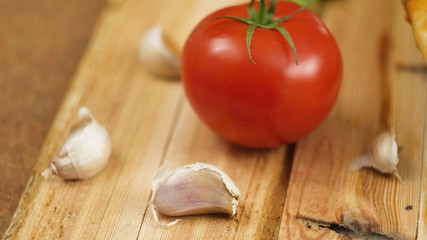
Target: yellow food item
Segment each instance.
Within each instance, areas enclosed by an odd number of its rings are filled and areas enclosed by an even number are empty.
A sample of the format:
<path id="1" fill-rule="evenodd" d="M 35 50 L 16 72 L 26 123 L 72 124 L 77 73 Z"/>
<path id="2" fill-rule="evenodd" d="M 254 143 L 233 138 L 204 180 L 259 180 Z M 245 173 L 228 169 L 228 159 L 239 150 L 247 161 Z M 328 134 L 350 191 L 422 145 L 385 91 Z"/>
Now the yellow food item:
<path id="1" fill-rule="evenodd" d="M 425 61 L 427 62 L 427 0 L 404 0 L 404 4 L 406 8 L 408 19 L 411 24 L 413 30 L 416 43 L 421 52 L 423 56 Z"/>

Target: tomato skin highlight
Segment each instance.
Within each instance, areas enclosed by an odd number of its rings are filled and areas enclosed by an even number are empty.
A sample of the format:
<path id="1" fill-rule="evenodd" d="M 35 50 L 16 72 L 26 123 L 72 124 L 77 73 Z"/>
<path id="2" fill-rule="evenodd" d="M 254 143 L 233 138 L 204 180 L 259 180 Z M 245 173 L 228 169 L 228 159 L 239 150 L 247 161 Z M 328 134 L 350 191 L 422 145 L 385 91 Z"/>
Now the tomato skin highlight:
<path id="1" fill-rule="evenodd" d="M 276 30 L 256 28 L 252 39 L 251 52 L 256 65 L 250 61 L 246 44 L 247 24 L 231 19 L 213 19 L 224 16 L 248 17 L 248 5 L 244 4 L 222 9 L 206 17 L 198 26 L 204 24 L 191 35 L 184 48 L 182 59 L 182 75 L 185 92 L 191 105 L 199 117 L 216 133 L 232 143 L 255 148 L 268 148 L 297 141 L 310 133 L 323 121 L 331 110 L 338 96 L 342 77 L 342 61 L 339 49 L 333 37 L 317 16 L 306 9 L 280 25 L 288 31 L 293 39 L 299 56 L 299 62 L 296 66 L 294 53 L 285 38 Z M 293 3 L 278 1 L 275 18 L 285 17 L 298 10 L 299 6 Z"/>

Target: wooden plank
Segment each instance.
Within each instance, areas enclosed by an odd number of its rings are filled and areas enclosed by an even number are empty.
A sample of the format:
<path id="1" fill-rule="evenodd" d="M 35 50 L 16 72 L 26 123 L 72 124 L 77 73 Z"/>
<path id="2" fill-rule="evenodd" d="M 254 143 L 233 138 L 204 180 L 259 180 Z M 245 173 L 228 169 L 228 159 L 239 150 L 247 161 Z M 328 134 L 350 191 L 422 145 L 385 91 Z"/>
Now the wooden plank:
<path id="1" fill-rule="evenodd" d="M 77 67 L 81 57 L 84 53 L 95 23 L 102 8 L 104 0 L 87 1 L 83 0 L 67 1 L 48 0 L 43 2 L 32 0 L 19 1 L 0 1 L 0 158 L 0 239 L 9 225 L 18 203 L 32 172 L 33 168 L 66 90 L 69 82 Z"/>
<path id="2" fill-rule="evenodd" d="M 26 190 L 4 239 L 144 239 L 149 236 L 159 236 L 163 239 L 174 239 L 178 236 L 192 236 L 199 239 L 217 237 L 258 239 L 262 236 L 277 237 L 286 184 L 289 163 L 284 156 L 286 152 L 285 147 L 269 151 L 250 151 L 234 147 L 221 140 L 204 127 L 194 115 L 185 101 L 179 82 L 153 78 L 146 72 L 137 57 L 139 41 L 144 32 L 154 24 L 161 24 L 167 29 L 173 29 L 176 39 L 181 45 L 192 27 L 181 22 L 194 23 L 209 10 L 231 3 L 230 1 L 178 1 L 119 0 L 110 2 L 102 17 L 97 31 L 74 79 L 50 132 Z M 241 206 L 239 210 L 238 221 L 228 217 L 212 216 L 189 217 L 184 219 L 177 228 L 161 228 L 155 224 L 148 209 L 151 190 L 150 182 L 154 172 L 166 159 L 176 165 L 199 161 L 213 163 L 223 169 L 235 179 L 242 192 Z M 99 121 L 108 128 L 112 136 L 113 150 L 109 165 L 96 177 L 87 181 L 65 182 L 57 178 L 44 179 L 39 175 L 57 155 L 68 133 L 65 129 L 69 129 L 75 120 L 77 107 L 87 105 Z M 182 10 L 183 15 L 177 18 L 176 13 Z"/>
<path id="3" fill-rule="evenodd" d="M 238 215 L 235 220 L 225 217 L 198 216 L 185 218 L 175 227 L 165 228 L 158 225 L 149 212 L 143 221 L 141 231 L 138 239 L 258 239 L 262 238 L 269 239 L 277 238 L 279 224 L 281 215 L 282 205 L 284 201 L 290 163 L 284 159 L 284 148 L 277 148 L 273 150 L 255 151 L 231 146 L 206 129 L 194 115 L 187 103 L 186 103 L 180 117 L 169 147 L 164 159 L 178 166 L 191 163 L 197 160 L 216 165 L 230 173 L 231 178 L 237 180 L 237 184 L 242 192 L 239 211 Z M 188 126 L 196 126 L 189 130 Z"/>
<path id="4" fill-rule="evenodd" d="M 426 144 L 424 138 L 426 116 L 427 84 L 425 80 L 425 67 L 415 45 L 400 2 L 383 0 L 373 1 L 363 0 L 359 1 L 341 1 L 331 2 L 322 15 L 341 46 L 345 67 L 344 80 L 340 97 L 332 114 L 323 125 L 307 138 L 298 144 L 290 179 L 280 234 L 282 239 L 348 239 L 354 237 L 342 233 L 363 232 L 368 239 L 416 239 L 418 227 L 418 236 L 425 236 L 425 226 L 418 225 L 420 207 L 425 208 L 426 197 L 421 186 L 425 186 L 425 179 L 421 182 L 422 168 L 426 161 L 423 151 Z M 398 169 L 405 183 L 401 183 L 396 179 L 368 169 L 353 173 L 348 171 L 349 166 L 353 159 L 368 149 L 370 143 L 380 131 L 395 128 L 398 143 L 402 148 Z M 350 231 L 338 227 L 339 224 Z"/>
<path id="5" fill-rule="evenodd" d="M 396 71 L 389 74 L 396 83 L 393 94 L 397 100 L 398 105 L 396 109 L 395 120 L 398 126 L 406 126 L 407 134 L 401 136 L 405 141 L 402 145 L 403 149 L 402 153 L 403 161 L 410 159 L 408 164 L 414 166 L 406 173 L 410 179 L 413 175 L 415 181 L 416 172 L 420 172 L 421 176 L 419 189 L 420 195 L 416 203 L 419 204 L 418 210 L 413 207 L 411 211 L 417 211 L 418 217 L 416 226 L 417 232 L 416 236 L 418 240 L 427 239 L 427 228 L 426 224 L 427 214 L 427 196 L 426 192 L 427 186 L 427 140 L 426 136 L 427 128 L 427 119 L 426 115 L 427 111 L 427 82 L 426 83 L 427 72 L 426 63 L 422 61 L 423 58 L 420 52 L 416 50 L 412 44 L 414 40 L 411 36 L 408 28 L 409 24 L 403 21 L 399 21 L 396 17 L 391 25 L 395 26 L 393 32 L 393 38 L 397 39 L 395 44 L 398 51 L 394 51 L 392 57 L 394 60 Z M 403 10 L 396 13 L 404 15 Z M 407 149 L 407 145 L 411 146 Z M 413 206 L 409 203 L 408 206 Z M 422 106 L 424 103 L 424 110 Z M 405 114 L 408 112 L 412 114 Z"/>
<path id="6" fill-rule="evenodd" d="M 147 74 L 137 57 L 138 43 L 144 32 L 154 24 L 160 24 L 173 33 L 172 37 L 181 47 L 194 22 L 208 11 L 230 1 L 157 1 L 118 0 L 110 2 L 101 20 L 99 27 L 55 121 L 14 219 L 4 239 L 170 239 L 185 238 L 208 239 L 276 239 L 280 227 L 281 239 L 349 239 L 339 232 L 343 230 L 329 224 L 340 224 L 351 229 L 379 233 L 395 239 L 415 239 L 418 220 L 425 216 L 425 193 L 421 192 L 422 171 L 426 172 L 423 155 L 426 118 L 426 84 L 422 76 L 421 59 L 414 46 L 399 3 L 390 3 L 385 0 L 372 2 L 336 1 L 327 6 L 324 17 L 342 47 L 346 66 L 343 90 L 334 112 L 321 127 L 298 145 L 285 210 L 282 210 L 288 179 L 290 151 L 280 148 L 268 151 L 251 151 L 231 146 L 218 138 L 201 124 L 184 99 L 180 83 L 154 78 Z M 163 228 L 154 223 L 149 207 L 151 174 L 165 161 L 170 161 L 176 166 L 198 161 L 212 163 L 224 169 L 235 180 L 243 193 L 237 220 L 224 216 L 202 216 L 186 217 L 175 227 Z M 110 164 L 99 176 L 87 181 L 66 183 L 56 178 L 45 180 L 39 174 L 57 154 L 74 120 L 77 107 L 87 104 L 97 118 L 111 131 L 114 148 Z M 395 126 L 399 143 L 403 148 L 399 169 L 407 184 L 400 184 L 394 179 L 369 170 L 353 173 L 346 171 L 352 159 L 363 152 L 377 132 Z M 361 44 L 361 31 L 366 29 L 369 40 Z M 425 236 L 425 226 L 418 226 L 418 237 Z M 185 17 L 175 14 L 181 8 Z M 369 234 L 370 239 L 382 236 Z"/>
<path id="7" fill-rule="evenodd" d="M 422 172 L 422 179 L 420 197 L 420 208 L 418 226 L 418 233 L 417 235 L 418 239 L 427 239 L 427 193 L 425 189 L 427 189 L 427 164 L 425 160 L 423 161 Z M 427 144 L 424 144 L 423 159 L 424 159 L 426 158 L 427 154 Z M 424 135 L 424 142 L 426 138 L 427 140 L 427 117 L 426 119 Z"/>

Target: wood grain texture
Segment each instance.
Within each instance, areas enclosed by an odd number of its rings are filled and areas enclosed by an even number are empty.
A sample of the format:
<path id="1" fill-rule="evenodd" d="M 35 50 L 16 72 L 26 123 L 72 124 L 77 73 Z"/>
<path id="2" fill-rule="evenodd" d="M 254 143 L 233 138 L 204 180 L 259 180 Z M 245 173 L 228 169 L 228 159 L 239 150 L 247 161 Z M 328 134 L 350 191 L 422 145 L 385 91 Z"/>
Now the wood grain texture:
<path id="1" fill-rule="evenodd" d="M 418 232 L 418 236 L 417 234 L 418 239 L 427 239 L 427 190 L 426 192 L 427 186 L 427 163 L 423 162 L 422 173 L 422 179 L 420 197 L 420 208 L 419 213 Z M 427 117 L 426 119 L 424 135 L 424 142 L 427 138 Z M 424 144 L 423 158 L 426 158 L 427 154 L 427 144 Z"/>
<path id="2" fill-rule="evenodd" d="M 214 135 L 203 126 L 186 103 L 180 115 L 175 131 L 172 135 L 170 144 L 164 159 L 178 165 L 190 164 L 197 160 L 213 164 L 227 170 L 236 182 L 242 192 L 239 211 L 236 220 L 229 219 L 222 217 L 203 216 L 187 217 L 179 223 L 179 227 L 164 228 L 158 225 L 154 220 L 149 211 L 142 224 L 139 239 L 257 239 L 261 238 L 270 239 L 277 238 L 282 206 L 284 200 L 290 163 L 286 161 L 284 149 L 280 148 L 272 150 L 255 151 L 236 147 L 227 144 Z M 189 130 L 188 126 L 196 126 Z"/>
<path id="3" fill-rule="evenodd" d="M 345 74 L 341 94 L 333 112 L 321 127 L 297 144 L 295 155 L 291 146 L 261 151 L 250 150 L 233 146 L 220 139 L 203 125 L 194 114 L 184 96 L 180 82 L 172 79 L 159 79 L 149 74 L 138 58 L 138 50 L 141 37 L 152 25 L 161 25 L 180 49 L 194 24 L 210 11 L 225 5 L 244 1 L 183 0 L 179 1 L 113 0 L 108 2 L 93 38 L 68 91 L 63 104 L 53 124 L 18 209 L 4 239 L 271 239 L 300 240 L 311 239 L 344 240 L 361 238 L 383 240 L 388 239 L 419 240 L 426 236 L 425 220 L 427 210 L 425 193 L 427 168 L 425 162 L 427 98 L 426 68 L 416 48 L 400 2 L 387 0 L 331 1 L 323 7 L 322 18 L 335 36 L 342 50 L 345 66 Z M 235 219 L 221 215 L 184 217 L 175 227 L 165 228 L 155 223 L 150 209 L 151 179 L 158 167 L 168 160 L 175 167 L 199 161 L 213 164 L 225 170 L 236 182 L 242 193 L 238 215 Z M 65 182 L 57 178 L 44 179 L 39 175 L 57 155 L 80 106 L 88 106 L 99 121 L 109 129 L 113 143 L 113 153 L 109 164 L 97 177 L 86 181 Z M 367 150 L 376 134 L 394 127 L 401 147 L 399 170 L 406 184 L 401 184 L 396 179 L 368 169 L 349 173 L 348 168 L 353 159 Z M 162 222 L 171 218 L 162 217 Z"/>
<path id="4" fill-rule="evenodd" d="M 422 170 L 427 160 L 423 154 L 425 144 L 424 140 L 427 93 L 427 86 L 424 69 L 424 64 L 414 44 L 409 25 L 405 22 L 403 9 L 399 1 L 390 2 L 386 1 L 336 1 L 327 6 L 322 16 L 341 46 L 345 67 L 344 81 L 338 102 L 333 112 L 324 124 L 307 138 L 298 144 L 290 179 L 280 235 L 284 239 L 350 239 L 352 236 L 340 234 L 330 229 L 331 224 L 340 225 L 352 231 L 364 234 L 366 239 L 380 238 L 385 239 L 415 240 L 417 235 L 424 236 L 425 227 L 418 227 L 420 205 L 425 206 L 426 197 L 423 191 Z M 348 168 L 353 159 L 368 150 L 370 143 L 377 134 L 387 129 L 395 129 L 398 143 L 402 148 L 398 168 L 405 182 L 401 183 L 395 178 L 383 175 L 367 168 L 357 172 L 349 172 Z M 323 226 L 319 228 L 311 227 L 312 223 Z"/>
<path id="5" fill-rule="evenodd" d="M 31 175 L 42 146 L 70 80 L 82 56 L 85 52 L 86 46 L 105 0 L 86 1 L 82 0 L 70 1 L 47 0 L 43 1 L 23 0 L 16 1 L 0 0 L 0 150 L 0 238 L 9 225 L 18 203 L 20 197 Z"/>
<path id="6" fill-rule="evenodd" d="M 268 238 L 277 236 L 289 171 L 285 147 L 269 151 L 251 151 L 234 147 L 218 138 L 202 125 L 192 112 L 184 99 L 180 83 L 172 80 L 157 79 L 147 73 L 137 57 L 139 42 L 144 32 L 154 24 L 159 24 L 174 31 L 182 43 L 193 26 L 184 24 L 174 25 L 182 19 L 173 14 L 180 8 L 185 13 L 197 12 L 191 22 L 197 22 L 196 18 L 231 1 L 188 1 L 187 4 L 165 1 L 150 2 L 150 8 L 146 8 L 148 1 L 111 1 L 103 14 L 99 27 L 74 79 L 50 132 L 18 210 L 4 239 L 144 239 L 155 236 L 170 239 L 185 235 L 200 239 L 218 237 L 259 239 L 262 235 Z M 164 229 L 156 225 L 148 208 L 151 191 L 150 182 L 155 171 L 166 159 L 175 166 L 198 161 L 213 163 L 226 171 L 236 182 L 243 194 L 237 220 L 222 216 L 205 216 L 184 218 L 179 228 Z M 75 120 L 77 108 L 83 105 L 88 106 L 99 121 L 110 130 L 114 147 L 111 161 L 105 170 L 92 180 L 77 182 L 65 182 L 57 178 L 43 179 L 40 174 L 57 155 L 67 135 L 67 131 Z"/>

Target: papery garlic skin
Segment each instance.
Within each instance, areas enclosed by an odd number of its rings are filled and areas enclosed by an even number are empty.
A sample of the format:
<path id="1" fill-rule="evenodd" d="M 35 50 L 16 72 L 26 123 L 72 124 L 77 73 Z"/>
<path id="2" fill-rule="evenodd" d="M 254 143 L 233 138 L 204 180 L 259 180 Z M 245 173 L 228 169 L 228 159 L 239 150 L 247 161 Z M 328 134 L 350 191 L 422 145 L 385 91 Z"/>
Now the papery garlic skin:
<path id="1" fill-rule="evenodd" d="M 164 77 L 170 77 L 172 78 L 180 76 L 180 60 L 178 56 L 172 50 L 165 40 L 162 28 L 158 26 L 154 26 L 149 30 L 143 38 L 141 42 L 140 49 L 140 56 L 142 61 L 147 69 L 153 73 L 159 76 Z"/>
<path id="2" fill-rule="evenodd" d="M 229 176 L 223 171 L 219 168 L 213 165 L 204 163 L 198 163 L 200 162 L 197 163 L 184 166 L 182 167 L 185 168 L 189 168 L 193 170 L 194 171 L 199 171 L 205 169 L 207 169 L 216 173 L 220 176 L 221 176 L 223 182 L 228 191 L 232 196 L 232 214 L 234 217 L 237 213 L 238 205 L 238 199 L 240 196 L 240 192 L 237 186 Z"/>
<path id="3" fill-rule="evenodd" d="M 54 174 L 66 180 L 87 179 L 93 177 L 105 167 L 111 154 L 111 139 L 106 129 L 96 121 L 87 108 L 81 108 L 79 111 L 79 123 L 73 128 L 64 145 L 61 151 L 60 156 L 53 161 L 50 166 Z"/>
<path id="4" fill-rule="evenodd" d="M 394 132 L 384 132 L 377 137 L 374 142 L 370 153 L 372 161 L 372 166 L 379 171 L 383 173 L 392 173 L 397 171 L 397 165 L 399 161 L 398 156 L 398 147 L 395 138 Z"/>
<path id="5" fill-rule="evenodd" d="M 154 210 L 169 216 L 180 216 L 201 214 L 220 213 L 236 216 L 238 207 L 238 199 L 240 196 L 240 192 L 237 187 L 228 175 L 218 168 L 210 164 L 196 163 L 181 167 L 168 172 L 167 167 L 162 166 L 154 178 L 152 184 L 153 192 L 152 199 L 152 203 Z M 157 222 L 157 213 L 154 213 Z"/>
<path id="6" fill-rule="evenodd" d="M 360 169 L 364 167 L 371 167 L 382 173 L 387 174 L 392 174 L 396 176 L 400 180 L 401 180 L 400 176 L 397 170 L 397 165 L 399 161 L 398 154 L 398 146 L 395 139 L 395 135 L 394 130 L 390 132 L 384 132 L 377 136 L 373 142 L 369 151 L 369 152 L 355 159 L 351 165 L 349 170 L 355 171 Z"/>

